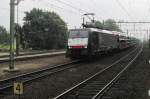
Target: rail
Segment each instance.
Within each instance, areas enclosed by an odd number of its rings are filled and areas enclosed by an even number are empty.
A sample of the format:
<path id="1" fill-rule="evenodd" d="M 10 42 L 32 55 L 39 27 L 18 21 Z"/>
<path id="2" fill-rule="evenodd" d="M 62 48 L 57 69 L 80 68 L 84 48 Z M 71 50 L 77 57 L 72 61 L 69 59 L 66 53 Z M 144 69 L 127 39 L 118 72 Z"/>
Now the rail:
<path id="1" fill-rule="evenodd" d="M 140 54 L 142 51 L 143 47 L 142 46 L 139 52 L 138 49 L 139 49 L 137 46 L 137 48 L 125 56 L 115 62 L 114 63 L 107 67 L 102 70 L 101 70 L 92 76 L 85 80 L 75 86 L 71 88 L 59 95 L 53 98 L 54 99 L 70 99 L 70 96 L 72 99 L 72 97 L 76 99 L 80 99 L 81 97 L 85 99 L 97 99 L 97 97 L 99 97 L 102 92 L 105 92 L 107 88 L 111 86 L 109 85 L 113 85 L 113 84 L 120 76 L 136 59 Z M 98 81 L 98 85 L 94 85 L 93 84 L 94 80 L 96 83 L 97 84 L 96 79 L 97 77 L 102 76 L 103 73 L 106 72 L 110 75 L 110 72 L 107 72 L 107 71 L 113 67 L 116 67 L 114 66 L 118 66 L 117 69 L 119 66 L 119 73 L 117 73 L 117 76 L 113 77 L 114 78 L 110 80 L 106 83 L 100 82 L 103 80 Z M 133 54 L 131 55 L 135 55 L 135 53 L 137 50 L 138 52 L 134 58 L 132 59 L 133 56 L 132 56 L 130 61 L 129 59 L 129 62 L 124 62 L 127 63 L 126 66 L 120 66 L 122 65 L 118 63 L 124 63 L 122 62 L 126 59 L 128 60 L 130 55 Z M 94 88 L 94 90 L 90 90 L 86 90 L 86 86 L 88 87 L 93 86 L 99 86 L 100 89 L 95 90 L 97 88 Z M 81 91 L 83 95 L 84 94 L 86 95 L 80 96 Z M 91 96 L 88 97 L 88 93 L 87 95 L 88 92 L 90 96 L 91 94 Z M 116 72 L 115 70 L 114 74 Z M 104 78 L 103 81 L 105 81 Z M 116 65 L 118 64 L 119 64 L 120 65 Z M 120 68 L 122 67 L 123 69 Z M 90 87 L 92 88 L 94 87 Z M 126 68 L 123 68 L 124 67 Z M 84 92 L 86 93 L 83 93 Z"/>

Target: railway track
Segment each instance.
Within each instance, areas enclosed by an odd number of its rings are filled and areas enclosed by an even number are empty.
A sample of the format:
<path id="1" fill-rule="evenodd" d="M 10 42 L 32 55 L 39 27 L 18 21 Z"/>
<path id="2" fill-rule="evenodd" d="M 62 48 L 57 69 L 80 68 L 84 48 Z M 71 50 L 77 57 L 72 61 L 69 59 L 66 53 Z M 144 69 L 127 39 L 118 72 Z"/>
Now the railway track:
<path id="1" fill-rule="evenodd" d="M 73 87 L 59 95 L 53 98 L 56 99 L 109 99 L 109 97 L 104 97 L 104 93 L 106 92 L 114 86 L 117 84 L 114 84 L 118 81 L 121 76 L 128 68 L 137 58 L 140 54 L 142 52 L 143 46 L 139 47 L 138 47 L 134 50 L 111 65 L 102 70 L 101 70 L 94 75 L 90 77 L 82 82 Z"/>
<path id="2" fill-rule="evenodd" d="M 26 84 L 38 79 L 41 79 L 43 77 L 49 76 L 62 71 L 69 69 L 77 65 L 74 65 L 81 62 L 80 60 L 75 60 L 77 61 L 73 61 L 71 62 L 58 65 L 49 67 L 49 68 L 44 69 L 35 71 L 33 72 L 28 73 L 13 77 L 1 80 L 0 81 L 0 96 L 3 96 L 8 94 L 8 95 L 12 93 L 13 92 L 9 91 L 11 87 L 12 88 L 13 87 L 13 83 L 16 82 L 23 82 L 21 83 Z"/>

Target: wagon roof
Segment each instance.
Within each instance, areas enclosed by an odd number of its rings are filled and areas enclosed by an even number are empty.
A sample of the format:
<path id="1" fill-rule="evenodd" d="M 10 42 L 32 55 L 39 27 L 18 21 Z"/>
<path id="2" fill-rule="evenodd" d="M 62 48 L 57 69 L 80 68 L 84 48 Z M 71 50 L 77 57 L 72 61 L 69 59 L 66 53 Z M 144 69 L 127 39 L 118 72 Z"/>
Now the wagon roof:
<path id="1" fill-rule="evenodd" d="M 72 29 L 69 31 L 74 31 L 78 30 L 79 32 L 79 30 L 84 31 L 82 30 L 93 32 L 97 32 L 109 34 L 114 34 L 112 31 L 104 30 L 93 28 L 84 28 L 80 29 Z"/>

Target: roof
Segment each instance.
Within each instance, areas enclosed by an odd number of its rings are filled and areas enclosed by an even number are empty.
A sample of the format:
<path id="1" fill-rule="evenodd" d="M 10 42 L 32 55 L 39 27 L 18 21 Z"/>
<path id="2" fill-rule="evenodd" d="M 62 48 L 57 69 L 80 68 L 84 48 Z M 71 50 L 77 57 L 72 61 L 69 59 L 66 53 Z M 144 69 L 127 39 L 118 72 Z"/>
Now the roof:
<path id="1" fill-rule="evenodd" d="M 69 31 L 82 30 L 95 32 L 93 31 L 98 32 L 109 34 L 111 34 L 118 35 L 122 37 L 122 36 L 125 37 L 127 36 L 127 34 L 123 32 L 113 31 L 104 30 L 100 29 L 92 28 L 82 28 L 78 29 L 72 29 Z"/>
<path id="2" fill-rule="evenodd" d="M 87 31 L 98 32 L 110 34 L 114 34 L 112 31 L 104 30 L 93 28 L 83 28 L 81 29 L 71 29 L 70 31 L 80 30 L 83 31 L 83 30 Z"/>

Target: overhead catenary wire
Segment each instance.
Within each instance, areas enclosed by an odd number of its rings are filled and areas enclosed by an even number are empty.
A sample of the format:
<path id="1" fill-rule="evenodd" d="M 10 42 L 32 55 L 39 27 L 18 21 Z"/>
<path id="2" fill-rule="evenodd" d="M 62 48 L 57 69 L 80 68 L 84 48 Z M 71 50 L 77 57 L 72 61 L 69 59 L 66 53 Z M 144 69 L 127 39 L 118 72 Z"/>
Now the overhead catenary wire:
<path id="1" fill-rule="evenodd" d="M 63 0 L 63 2 L 59 0 L 56 1 L 66 6 L 70 7 L 76 11 L 73 12 L 77 11 L 76 14 L 78 12 L 79 15 L 82 16 L 86 13 L 87 13 L 89 12 L 82 9 L 75 7 L 69 4 L 64 2 Z M 55 4 L 51 4 L 53 3 L 47 1 L 48 3 L 53 5 Z M 61 6 L 61 11 L 63 9 Z M 55 5 L 55 7 L 56 7 L 56 6 Z M 60 7 L 59 6 L 59 8 L 60 8 Z M 70 10 L 70 9 L 69 8 L 69 10 Z M 71 9 L 71 11 L 72 11 L 72 10 Z"/>
<path id="2" fill-rule="evenodd" d="M 102 15 L 102 12 L 104 11 L 100 11 L 98 9 L 96 13 L 100 15 Z M 95 7 L 97 6 L 94 0 L 93 0 L 91 4 Z M 96 17 L 98 20 L 102 20 L 104 19 L 100 16 L 96 16 Z M 94 11 L 94 13 L 95 13 L 95 12 Z"/>
<path id="3" fill-rule="evenodd" d="M 69 3 L 66 3 L 67 2 L 61 1 L 61 0 L 56 0 L 56 1 L 72 8 L 73 9 L 78 11 L 81 12 L 82 16 L 83 14 L 91 12 L 91 11 L 88 11 L 77 7 L 78 7 L 72 6 L 72 3 L 70 2 Z M 96 16 L 97 18 L 102 20 L 102 18 L 100 16 Z M 88 9 L 91 10 L 91 9 Z M 86 9 L 87 9 L 87 8 Z M 93 12 L 93 11 L 92 11 Z M 100 14 L 101 15 L 101 14 Z"/>
<path id="4" fill-rule="evenodd" d="M 73 9 L 77 10 L 77 11 L 81 12 L 82 15 L 86 13 L 89 13 L 89 11 L 76 7 L 72 6 L 71 3 L 72 2 L 67 3 L 61 0 L 55 0 L 58 2 L 70 7 Z M 96 16 L 97 19 L 101 19 L 102 21 L 102 17 L 98 16 Z M 93 11 L 92 10 L 92 12 L 93 12 Z M 101 16 L 101 13 L 100 14 Z"/>
<path id="5" fill-rule="evenodd" d="M 134 20 L 132 16 L 131 15 L 124 6 L 119 0 L 115 0 L 119 6 L 124 12 L 125 14 L 126 12 L 126 14 L 130 20 Z"/>
<path id="6" fill-rule="evenodd" d="M 44 4 L 48 7 L 49 7 L 49 5 L 58 9 L 69 12 L 75 14 L 82 15 L 82 14 L 77 12 L 70 9 L 64 9 L 64 8 L 54 4 L 49 2 L 50 1 L 43 1 L 47 3 Z"/>
<path id="7" fill-rule="evenodd" d="M 97 3 L 95 2 L 95 0 L 92 0 L 92 3 L 95 8 L 97 6 Z M 100 14 L 100 15 L 104 12 L 106 13 L 106 12 L 101 9 L 98 10 L 99 11 L 98 14 Z M 100 11 L 101 10 L 101 11 Z M 108 12 L 107 13 L 108 13 Z"/>
<path id="8" fill-rule="evenodd" d="M 79 18 L 81 15 L 84 15 L 81 13 L 75 10 L 72 10 L 72 9 L 68 9 L 64 7 L 53 3 L 54 3 L 46 0 L 43 0 L 42 3 L 40 3 L 42 6 L 46 6 L 46 9 L 43 10 L 47 12 L 47 11 L 50 11 L 53 12 L 53 11 L 56 11 L 57 12 L 57 11 L 61 11 L 61 13 L 65 14 L 65 13 L 69 12 L 69 14 L 74 14 L 74 16 L 80 16 L 76 18 Z M 68 23 L 66 23 L 67 25 L 68 26 L 72 28 L 72 27 L 79 27 L 79 26 L 75 26 Z M 70 17 L 68 16 L 68 18 L 66 18 L 66 20 L 69 20 Z M 59 12 L 58 12 L 59 13 Z"/>
<path id="9" fill-rule="evenodd" d="M 126 13 L 130 20 L 133 20 L 132 16 L 130 14 L 130 12 L 129 14 L 125 7 L 121 4 L 119 0 L 115 0 L 122 10 Z"/>
<path id="10" fill-rule="evenodd" d="M 146 1 L 147 7 L 147 16 L 146 14 L 144 19 L 149 18 L 150 14 L 150 4 L 149 0 Z"/>
<path id="11" fill-rule="evenodd" d="M 83 9 L 75 7 L 76 6 L 72 6 L 72 5 L 60 0 L 56 0 L 56 1 L 65 5 L 69 7 L 71 7 L 71 8 L 84 13 L 89 13 L 89 12 Z"/>

